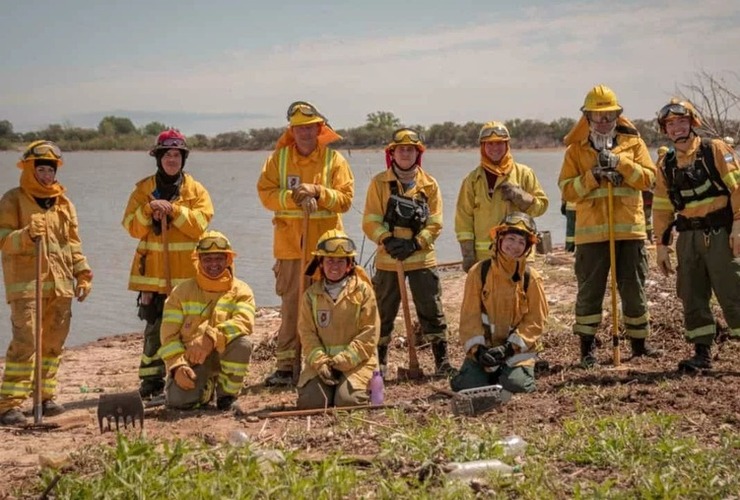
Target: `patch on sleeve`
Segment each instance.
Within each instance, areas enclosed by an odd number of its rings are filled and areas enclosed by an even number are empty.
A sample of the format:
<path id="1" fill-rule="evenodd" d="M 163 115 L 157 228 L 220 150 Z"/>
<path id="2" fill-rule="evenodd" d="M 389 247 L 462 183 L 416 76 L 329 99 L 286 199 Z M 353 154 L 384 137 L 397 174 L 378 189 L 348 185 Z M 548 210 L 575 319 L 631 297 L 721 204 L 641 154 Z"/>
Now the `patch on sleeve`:
<path id="1" fill-rule="evenodd" d="M 731 163 L 735 161 L 734 155 L 731 153 L 727 153 L 724 155 L 724 159 L 726 163 Z"/>

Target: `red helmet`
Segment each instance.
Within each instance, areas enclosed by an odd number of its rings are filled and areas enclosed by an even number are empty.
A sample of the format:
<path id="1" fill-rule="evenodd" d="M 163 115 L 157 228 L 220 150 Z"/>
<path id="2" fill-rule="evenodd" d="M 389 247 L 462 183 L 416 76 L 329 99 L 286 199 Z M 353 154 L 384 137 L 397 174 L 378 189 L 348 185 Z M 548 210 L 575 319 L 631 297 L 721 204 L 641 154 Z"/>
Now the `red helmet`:
<path id="1" fill-rule="evenodd" d="M 156 144 L 149 153 L 151 156 L 155 156 L 158 151 L 173 149 L 179 149 L 185 158 L 190 149 L 187 146 L 185 136 L 177 129 L 170 128 L 161 132 L 157 138 Z"/>

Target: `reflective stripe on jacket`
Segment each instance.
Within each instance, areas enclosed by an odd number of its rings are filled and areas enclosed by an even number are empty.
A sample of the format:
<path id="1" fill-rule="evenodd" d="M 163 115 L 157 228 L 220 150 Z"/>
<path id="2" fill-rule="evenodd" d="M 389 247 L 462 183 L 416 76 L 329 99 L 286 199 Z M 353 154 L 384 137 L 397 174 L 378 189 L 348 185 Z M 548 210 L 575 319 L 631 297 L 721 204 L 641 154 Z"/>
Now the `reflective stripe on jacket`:
<path id="1" fill-rule="evenodd" d="M 597 181 L 591 171 L 598 161 L 598 153 L 591 145 L 588 139 L 570 144 L 567 148 L 559 178 L 559 185 L 564 200 L 576 203 L 576 221 L 575 244 L 609 241 L 608 200 L 607 180 Z M 638 136 L 618 133 L 615 147 L 610 151 L 619 155 L 620 159 L 617 170 L 624 178 L 622 185 L 613 188 L 614 202 L 614 222 L 615 236 L 617 240 L 638 240 L 646 238 L 645 227 L 645 218 L 642 203 L 642 191 L 651 188 L 654 182 L 656 170 L 644 141 Z"/>
<path id="2" fill-rule="evenodd" d="M 206 327 L 214 327 L 217 332 L 214 339 L 214 348 L 220 354 L 230 342 L 241 336 L 252 334 L 254 326 L 255 303 L 252 290 L 246 283 L 235 278 L 230 290 L 223 292 L 208 292 L 199 287 L 195 278 L 184 281 L 174 289 L 165 302 L 162 323 L 160 330 L 161 347 L 158 353 L 163 360 L 169 374 L 179 366 L 188 364 L 184 355 L 188 343 L 206 333 Z"/>
<path id="3" fill-rule="evenodd" d="M 78 221 L 75 207 L 65 195 L 58 196 L 54 205 L 48 209 L 43 209 L 20 186 L 6 192 L 0 200 L 0 249 L 2 253 L 3 274 L 7 301 L 35 297 L 36 254 L 35 245 L 29 235 L 29 225 L 32 214 L 42 213 L 46 219 L 47 233 L 44 239 L 45 256 L 42 265 L 42 297 L 74 297 L 74 277 L 85 271 L 91 270 L 83 253 L 78 228 Z"/>
<path id="4" fill-rule="evenodd" d="M 379 245 L 376 254 L 375 265 L 376 269 L 391 271 L 396 271 L 396 261 L 386 251 L 381 242 L 391 235 L 402 238 L 409 239 L 414 236 L 409 228 L 395 227 L 392 235 L 388 224 L 383 221 L 388 200 L 391 195 L 390 183 L 395 182 L 398 188 L 398 193 L 404 196 L 413 198 L 421 194 L 425 195 L 429 210 L 429 216 L 425 225 L 415 237 L 422 248 L 403 261 L 403 266 L 406 271 L 436 267 L 436 254 L 434 250 L 434 243 L 442 230 L 443 214 L 442 197 L 436 180 L 431 176 L 421 169 L 417 169 L 414 186 L 405 191 L 392 170 L 389 169 L 373 177 L 368 187 L 362 227 L 367 237 Z"/>
<path id="5" fill-rule="evenodd" d="M 534 197 L 534 201 L 525 213 L 533 217 L 542 216 L 546 211 L 549 204 L 548 198 L 531 168 L 523 164 L 515 163 L 513 167 L 509 173 L 504 176 L 498 176 L 496 180 L 496 188 L 491 196 L 489 195 L 488 184 L 484 169 L 480 166 L 471 171 L 462 182 L 457 200 L 455 220 L 455 229 L 457 241 L 475 240 L 476 260 L 483 260 L 490 256 L 490 229 L 494 226 L 499 224 L 507 214 L 513 211 L 520 211 L 515 205 L 502 199 L 502 190 L 497 189 L 501 183 L 506 182 L 519 187 Z"/>
<path id="6" fill-rule="evenodd" d="M 321 186 L 318 201 L 318 210 L 310 215 L 310 220 L 307 241 L 308 248 L 314 249 L 320 235 L 331 229 L 343 229 L 340 214 L 350 209 L 354 192 L 354 179 L 349 165 L 342 155 L 334 150 L 320 146 L 308 156 L 300 155 L 293 144 L 270 155 L 263 166 L 257 185 L 258 194 L 264 207 L 274 212 L 273 223 L 274 230 L 273 251 L 276 259 L 302 259 L 301 240 L 303 228 L 303 210 L 295 204 L 292 198 L 293 189 L 302 183 L 316 184 Z"/>
<path id="7" fill-rule="evenodd" d="M 138 182 L 128 202 L 122 223 L 131 236 L 140 240 L 135 253 L 131 268 L 128 288 L 131 290 L 167 293 L 164 272 L 164 248 L 162 234 L 156 235 L 153 230 L 152 211 L 148 203 L 154 199 L 152 194 L 156 187 L 155 176 L 150 176 Z M 186 280 L 195 276 L 192 253 L 200 237 L 207 227 L 214 214 L 214 210 L 209 194 L 201 184 L 185 173 L 178 198 L 172 202 L 173 206 L 172 220 L 168 228 L 168 246 L 171 283 L 173 287 Z"/>

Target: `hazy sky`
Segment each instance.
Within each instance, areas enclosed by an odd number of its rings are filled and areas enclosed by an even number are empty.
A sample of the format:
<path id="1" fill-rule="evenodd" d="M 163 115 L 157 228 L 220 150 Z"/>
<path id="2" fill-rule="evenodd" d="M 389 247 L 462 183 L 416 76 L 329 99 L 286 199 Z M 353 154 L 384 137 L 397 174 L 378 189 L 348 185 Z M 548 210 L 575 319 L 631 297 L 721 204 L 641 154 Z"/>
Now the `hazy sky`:
<path id="1" fill-rule="evenodd" d="M 138 127 L 156 119 L 191 134 L 285 125 L 285 109 L 292 100 L 311 100 L 337 128 L 361 126 L 369 112 L 390 110 L 406 124 L 421 124 L 530 118 L 548 121 L 564 116 L 576 117 L 586 91 L 601 82 L 615 89 L 628 117 L 650 119 L 680 83 L 690 82 L 698 70 L 714 73 L 736 70 L 740 56 L 740 4 L 737 0 L 547 1 L 410 0 L 278 1 L 227 0 L 154 2 L 138 0 L 4 0 L 0 5 L 0 120 L 11 120 L 16 131 L 37 130 L 53 122 L 94 128 L 104 115 L 129 116 Z"/>

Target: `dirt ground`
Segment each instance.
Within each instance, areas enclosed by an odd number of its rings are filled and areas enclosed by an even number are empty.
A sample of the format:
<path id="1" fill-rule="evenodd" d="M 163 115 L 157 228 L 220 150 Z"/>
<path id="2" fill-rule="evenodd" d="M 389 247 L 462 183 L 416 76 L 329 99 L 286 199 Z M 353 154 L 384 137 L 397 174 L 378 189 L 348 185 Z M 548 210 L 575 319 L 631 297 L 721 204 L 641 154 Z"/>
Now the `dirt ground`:
<path id="1" fill-rule="evenodd" d="M 658 411 L 683 415 L 683 431 L 711 441 L 721 427 L 740 427 L 740 367 L 740 342 L 721 343 L 712 372 L 694 376 L 676 374 L 677 362 L 692 352 L 682 337 L 682 309 L 676 298 L 672 278 L 666 280 L 652 268 L 648 281 L 653 345 L 666 351 L 664 358 L 630 360 L 629 341 L 623 341 L 621 351 L 625 370 L 614 370 L 611 364 L 611 335 L 607 326 L 600 332 L 599 367 L 586 371 L 574 365 L 579 357 L 578 339 L 571 333 L 576 288 L 571 255 L 560 251 L 537 258 L 536 266 L 544 276 L 551 311 L 543 356 L 550 364 L 550 370 L 539 374 L 537 393 L 517 396 L 498 410 L 475 418 L 494 423 L 504 432 L 516 432 L 525 437 L 530 433 L 556 428 L 586 405 L 590 411 L 605 415 Z M 137 369 L 142 340 L 140 333 L 109 337 L 65 351 L 59 374 L 59 399 L 69 410 L 61 416 L 43 420 L 59 426 L 54 429 L 37 430 L 0 427 L 0 466 L 5 480 L 0 485 L 0 499 L 6 496 L 11 488 L 28 484 L 44 464 L 64 464 L 72 451 L 100 444 L 115 444 L 115 432 L 99 432 L 96 410 L 99 395 L 137 389 Z M 265 388 L 261 383 L 273 368 L 274 345 L 270 341 L 281 320 L 275 309 L 260 309 L 256 320 L 255 351 L 243 392 L 238 401 L 241 414 L 221 413 L 214 409 L 191 412 L 171 411 L 158 406 L 146 410 L 144 432 L 150 439 L 190 437 L 212 443 L 226 441 L 233 430 L 243 430 L 252 441 L 268 447 L 287 447 L 315 457 L 340 449 L 349 454 L 372 456 L 377 450 L 377 442 L 332 432 L 332 415 L 262 419 L 255 415 L 260 409 L 292 409 L 296 399 L 294 390 Z M 431 413 L 450 414 L 449 398 L 434 392 L 434 387 L 448 387 L 445 380 L 428 378 L 411 383 L 394 380 L 397 367 L 406 367 L 402 317 L 397 318 L 386 391 L 386 403 L 409 403 L 405 411 L 423 421 Z M 441 268 L 445 309 L 450 329 L 450 356 L 454 366 L 460 366 L 464 356 L 457 342 L 457 327 L 465 275 L 457 264 Z M 422 368 L 426 374 L 434 372 L 430 346 L 421 346 L 419 353 Z M 373 412 L 373 421 L 383 422 L 383 412 Z M 138 434 L 139 428 L 129 429 L 124 432 Z M 603 325 L 610 324 L 608 312 Z M 611 307 L 607 298 L 605 311 Z"/>

